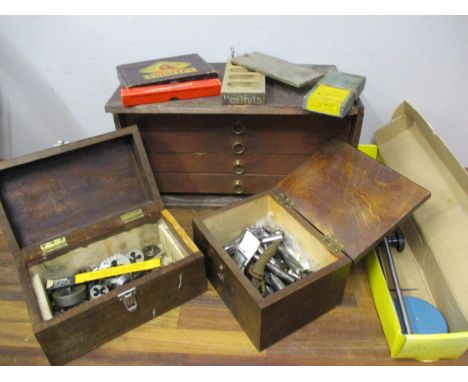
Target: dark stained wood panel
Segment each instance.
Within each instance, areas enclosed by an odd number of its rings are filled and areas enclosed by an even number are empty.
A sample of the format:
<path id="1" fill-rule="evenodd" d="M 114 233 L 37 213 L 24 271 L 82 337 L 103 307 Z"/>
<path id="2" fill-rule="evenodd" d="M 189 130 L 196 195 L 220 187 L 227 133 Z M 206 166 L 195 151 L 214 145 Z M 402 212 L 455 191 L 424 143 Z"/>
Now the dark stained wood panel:
<path id="1" fill-rule="evenodd" d="M 234 134 L 236 130 L 239 135 L 247 135 L 250 133 L 260 133 L 264 132 L 273 133 L 282 133 L 286 130 L 290 133 L 318 132 L 336 134 L 343 130 L 349 130 L 351 127 L 351 119 L 342 119 L 314 113 L 303 115 L 294 115 L 296 116 L 278 114 L 266 115 L 247 115 L 225 114 L 221 115 L 215 114 L 208 115 L 162 114 L 155 115 L 147 114 L 125 114 L 126 123 L 132 125 L 137 124 L 141 130 L 160 132 L 164 131 L 177 132 L 197 132 L 201 133 L 210 132 L 214 132 Z"/>
<path id="2" fill-rule="evenodd" d="M 229 174 L 233 175 L 237 171 L 242 170 L 245 175 L 251 174 L 278 175 L 286 176 L 306 160 L 310 155 L 259 154 L 257 153 L 247 153 L 241 156 L 233 154 L 229 155 L 221 153 L 165 153 L 149 152 L 148 156 L 152 166 L 158 174 L 158 180 L 161 173 L 201 173 L 206 172 L 210 173 Z"/>
<path id="3" fill-rule="evenodd" d="M 344 130 L 337 134 L 332 132 L 314 133 L 288 133 L 286 130 L 280 133 L 269 133 L 249 134 L 244 136 L 224 135 L 214 131 L 210 133 L 200 134 L 196 132 L 158 132 L 158 133 L 142 130 L 141 134 L 148 152 L 171 153 L 188 153 L 192 152 L 199 153 L 223 153 L 227 155 L 235 153 L 235 149 L 234 145 L 242 145 L 243 151 L 239 156 L 240 159 L 244 154 L 254 153 L 265 154 L 294 154 L 299 155 L 312 154 L 332 139 L 337 138 L 347 142 L 348 135 L 348 131 Z M 209 172 L 208 168 L 205 172 Z"/>
<path id="4" fill-rule="evenodd" d="M 344 252 L 357 262 L 368 250 L 376 245 L 386 233 L 392 229 L 430 196 L 430 192 L 386 166 L 362 153 L 345 143 L 335 140 L 315 154 L 275 187 L 276 193 L 284 193 L 293 200 L 295 209 L 320 231 L 325 235 L 334 236 L 344 245 Z"/>
<path id="5" fill-rule="evenodd" d="M 132 135 L 127 136 L 56 155 L 5 169 L 0 174 L 0 194 L 2 203 L 16 239 L 21 247 L 43 242 L 71 230 L 88 225 L 98 220 L 130 210 L 152 200 L 152 194 L 143 178 L 135 153 Z"/>

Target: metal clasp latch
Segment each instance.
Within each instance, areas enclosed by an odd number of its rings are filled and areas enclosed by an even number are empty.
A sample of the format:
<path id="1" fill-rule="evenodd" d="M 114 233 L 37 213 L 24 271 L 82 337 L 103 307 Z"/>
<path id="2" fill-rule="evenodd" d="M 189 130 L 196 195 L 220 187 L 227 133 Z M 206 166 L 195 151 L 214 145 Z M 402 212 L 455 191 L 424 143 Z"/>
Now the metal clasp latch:
<path id="1" fill-rule="evenodd" d="M 136 287 L 134 287 L 122 293 L 121 293 L 117 296 L 120 302 L 121 300 L 128 312 L 133 312 L 137 310 L 138 304 L 136 298 Z"/>

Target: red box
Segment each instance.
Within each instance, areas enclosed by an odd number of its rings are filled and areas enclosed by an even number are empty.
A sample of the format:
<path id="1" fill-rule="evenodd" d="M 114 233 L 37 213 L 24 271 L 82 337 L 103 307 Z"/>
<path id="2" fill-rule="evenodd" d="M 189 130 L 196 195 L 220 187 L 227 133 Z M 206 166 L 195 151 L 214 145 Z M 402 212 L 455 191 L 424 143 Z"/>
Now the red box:
<path id="1" fill-rule="evenodd" d="M 122 88 L 120 92 L 123 105 L 127 107 L 144 104 L 165 102 L 173 100 L 177 100 L 198 98 L 214 96 L 219 96 L 221 91 L 221 81 L 217 78 L 211 79 L 183 82 L 149 86 L 130 88 Z"/>

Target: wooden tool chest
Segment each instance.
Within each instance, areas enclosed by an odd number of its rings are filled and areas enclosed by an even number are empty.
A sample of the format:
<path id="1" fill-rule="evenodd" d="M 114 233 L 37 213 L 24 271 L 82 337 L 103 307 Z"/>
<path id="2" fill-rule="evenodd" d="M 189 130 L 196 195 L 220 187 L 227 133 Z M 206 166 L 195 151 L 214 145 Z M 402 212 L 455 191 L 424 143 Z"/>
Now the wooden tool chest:
<path id="1" fill-rule="evenodd" d="M 208 215 L 194 219 L 193 225 L 195 241 L 206 257 L 207 276 L 258 350 L 264 349 L 312 320 L 325 313 L 341 302 L 351 263 L 358 261 L 389 232 L 430 196 L 429 192 L 391 169 L 368 157 L 351 146 L 336 139 L 318 151 L 272 189 L 220 209 Z M 313 272 L 280 290 L 263 297 L 223 247 L 255 223 L 269 216 L 287 234 L 296 240 L 302 252 L 315 265 Z"/>
<path id="2" fill-rule="evenodd" d="M 51 364 L 63 364 L 123 333 L 173 308 L 205 291 L 206 283 L 203 256 L 191 240 L 163 206 L 137 127 L 123 130 L 68 144 L 0 163 L 0 225 L 8 245 L 16 260 L 20 281 L 23 287 L 34 333 Z M 157 245 L 172 257 L 168 263 L 126 283 L 95 299 L 88 299 L 65 311 L 53 313 L 47 303 L 45 290 L 42 294 L 33 279 L 38 279 L 43 286 L 46 279 L 63 277 L 75 274 L 80 267 L 88 266 L 93 267 L 108 256 L 133 250 L 148 245 Z"/>
<path id="3" fill-rule="evenodd" d="M 134 124 L 138 125 L 160 191 L 164 193 L 245 194 L 259 193 L 272 187 L 332 138 L 337 138 L 356 147 L 359 140 L 363 118 L 364 109 L 361 102 L 343 119 L 307 112 L 302 109 L 303 96 L 307 92 L 307 88 L 301 90 L 283 85 L 273 80 L 267 80 L 266 105 L 232 106 L 222 105 L 220 97 L 216 97 L 143 105 L 127 108 L 122 106 L 118 88 L 105 107 L 106 112 L 113 113 L 116 129 L 125 128 Z M 212 64 L 222 77 L 225 64 Z"/>

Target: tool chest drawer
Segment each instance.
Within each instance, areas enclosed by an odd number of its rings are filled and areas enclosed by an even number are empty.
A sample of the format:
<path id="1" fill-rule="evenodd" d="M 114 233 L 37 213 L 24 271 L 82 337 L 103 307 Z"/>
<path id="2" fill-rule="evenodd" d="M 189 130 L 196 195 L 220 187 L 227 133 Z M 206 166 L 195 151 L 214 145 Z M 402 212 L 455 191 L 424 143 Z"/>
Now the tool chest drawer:
<path id="1" fill-rule="evenodd" d="M 118 89 L 105 106 L 106 111 L 113 114 L 116 129 L 125 128 L 131 125 L 138 125 L 158 185 L 163 193 L 252 194 L 264 191 L 270 187 L 281 177 L 289 173 L 307 158 L 335 137 L 356 147 L 359 140 L 364 110 L 359 102 L 346 117 L 341 119 L 304 111 L 302 107 L 302 99 L 307 89 L 296 89 L 271 81 L 267 81 L 266 105 L 229 106 L 222 105 L 220 97 L 213 97 L 144 105 L 128 108 L 122 107 Z M 224 64 L 213 64 L 221 77 L 224 72 Z M 240 182 L 243 186 L 232 187 Z"/>
<path id="2" fill-rule="evenodd" d="M 258 190 L 262 190 L 266 187 L 270 187 L 277 183 L 283 177 L 275 175 L 241 175 L 219 174 L 204 174 L 160 173 L 155 175 L 157 176 L 159 189 L 163 192 L 171 193 L 174 190 L 186 189 L 193 193 L 205 193 L 208 188 L 210 193 L 219 194 L 251 194 L 259 192 Z"/>

